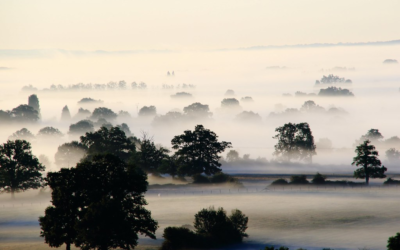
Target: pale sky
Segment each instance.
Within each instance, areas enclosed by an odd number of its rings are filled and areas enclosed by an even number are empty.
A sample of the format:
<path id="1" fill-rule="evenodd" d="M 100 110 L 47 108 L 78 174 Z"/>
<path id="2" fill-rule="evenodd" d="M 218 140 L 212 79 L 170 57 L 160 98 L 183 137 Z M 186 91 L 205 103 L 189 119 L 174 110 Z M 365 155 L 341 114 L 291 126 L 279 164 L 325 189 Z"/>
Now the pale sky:
<path id="1" fill-rule="evenodd" d="M 70 0 L 66 1 L 42 0 L 14 0 L 10 1 L 0 0 L 0 49 L 52 49 L 85 50 L 194 50 L 248 47 L 262 45 L 275 45 L 315 43 L 386 41 L 400 39 L 400 0 L 219 0 L 204 0 L 198 1 L 176 0 L 117 0 L 111 1 L 89 0 Z"/>

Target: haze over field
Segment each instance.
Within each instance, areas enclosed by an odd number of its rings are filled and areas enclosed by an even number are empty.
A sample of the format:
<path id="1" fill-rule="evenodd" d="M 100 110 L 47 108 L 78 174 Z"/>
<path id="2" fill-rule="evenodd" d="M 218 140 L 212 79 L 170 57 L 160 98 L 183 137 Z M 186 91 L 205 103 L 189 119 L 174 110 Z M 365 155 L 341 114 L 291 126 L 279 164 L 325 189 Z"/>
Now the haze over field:
<path id="1" fill-rule="evenodd" d="M 384 179 L 371 180 L 372 189 L 284 190 L 265 189 L 275 177 L 289 178 L 291 174 L 326 174 L 332 180 L 363 181 L 353 179 L 355 147 L 361 143 L 370 129 L 377 129 L 383 136 L 372 141 L 379 152 L 379 158 L 387 169 L 386 176 L 397 178 L 400 173 L 400 153 L 394 158 L 385 152 L 392 148 L 400 150 L 399 112 L 400 106 L 400 36 L 398 31 L 400 2 L 396 0 L 371 1 L 359 0 L 320 1 L 316 0 L 290 1 L 251 0 L 247 1 L 121 1 L 70 1 L 66 2 L 17 0 L 0 2 L 0 110 L 10 111 L 22 104 L 28 104 L 28 97 L 36 93 L 40 106 L 40 119 L 36 122 L 6 122 L 5 113 L 0 112 L 0 145 L 18 131 L 26 127 L 35 137 L 28 140 L 32 143 L 32 151 L 46 167 L 46 172 L 59 171 L 62 165 L 56 163 L 55 155 L 60 145 L 77 139 L 85 133 L 71 133 L 71 125 L 89 119 L 97 131 L 102 125 L 127 125 L 133 137 L 150 137 L 158 147 L 163 146 L 173 153 L 171 139 L 200 124 L 216 133 L 220 141 L 232 142 L 232 147 L 222 153 L 222 170 L 241 179 L 243 192 L 250 189 L 250 193 L 231 193 L 230 186 L 196 187 L 176 186 L 159 188 L 158 184 L 185 184 L 168 176 L 160 180 L 149 174 L 150 189 L 146 197 L 149 209 L 160 224 L 156 241 L 141 238 L 139 247 L 152 249 L 161 245 L 164 227 L 192 224 L 194 215 L 202 208 L 223 206 L 228 212 L 236 207 L 249 216 L 248 239 L 236 249 L 262 249 L 268 245 L 284 245 L 294 249 L 301 247 L 314 250 L 330 247 L 336 249 L 383 249 L 389 237 L 399 231 L 398 188 L 380 188 Z M 28 245 L 37 249 L 48 249 L 39 236 L 38 216 L 42 216 L 50 198 L 50 189 L 39 192 L 34 190 L 16 195 L 17 200 L 11 200 L 8 193 L 0 193 L 0 248 L 23 249 Z M 286 162 L 274 155 L 277 139 L 275 129 L 288 123 L 309 123 L 316 146 L 316 153 L 311 160 Z M 91 113 L 98 107 L 111 108 L 116 117 L 100 119 Z M 56 127 L 62 134 L 57 137 L 47 137 L 39 134 L 44 127 Z M 208 105 L 209 111 L 192 111 L 186 107 L 194 103 Z M 227 155 L 230 150 L 238 151 L 239 159 L 232 162 Z M 62 111 L 67 105 L 72 118 L 62 118 Z M 337 93 L 329 92 L 329 87 L 342 88 Z M 91 98 L 98 102 L 79 102 L 84 98 Z M 67 166 L 74 167 L 75 159 L 69 159 Z M 146 110 L 153 105 L 157 111 Z"/>

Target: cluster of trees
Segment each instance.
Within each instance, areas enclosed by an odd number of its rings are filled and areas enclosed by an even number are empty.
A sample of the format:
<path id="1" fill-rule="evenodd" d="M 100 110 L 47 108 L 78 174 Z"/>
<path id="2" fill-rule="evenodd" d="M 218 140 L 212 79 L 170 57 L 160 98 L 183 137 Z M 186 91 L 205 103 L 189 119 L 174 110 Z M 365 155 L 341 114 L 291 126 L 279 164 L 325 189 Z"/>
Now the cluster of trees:
<path id="1" fill-rule="evenodd" d="M 305 114 L 334 115 L 346 115 L 347 113 L 344 109 L 340 108 L 332 107 L 327 110 L 321 106 L 317 105 L 313 100 L 309 100 L 304 102 L 304 104 L 299 108 L 301 109 L 291 108 L 287 108 L 284 110 L 280 112 L 271 112 L 268 117 L 269 118 L 290 117 L 297 116 L 301 116 Z"/>
<path id="2" fill-rule="evenodd" d="M 175 86 L 171 84 L 170 85 L 168 84 L 164 84 L 162 85 L 162 89 L 168 90 L 171 89 L 195 89 L 196 87 L 197 86 L 192 84 L 188 84 L 182 83 L 184 84 L 179 84 Z"/>
<path id="3" fill-rule="evenodd" d="M 349 79 L 346 80 L 345 78 L 334 75 L 332 74 L 327 75 L 329 76 L 323 76 L 320 81 L 318 80 L 316 80 L 315 84 L 321 84 L 319 83 L 325 84 L 342 83 L 351 83 L 353 82 Z"/>
<path id="4" fill-rule="evenodd" d="M 177 92 L 176 94 L 172 95 L 171 94 L 171 98 L 176 99 L 188 99 L 193 98 L 193 95 L 189 93 L 185 92 Z"/>
<path id="5" fill-rule="evenodd" d="M 343 89 L 339 87 L 340 88 L 334 87 L 329 87 L 325 89 L 320 89 L 318 96 L 327 96 L 344 97 L 353 97 L 354 95 L 351 91 L 347 89 Z"/>
<path id="6" fill-rule="evenodd" d="M 37 96 L 38 95 L 33 94 L 28 97 L 28 104 L 22 104 L 15 108 L 10 111 L 9 110 L 3 111 L 5 110 L 0 110 L 0 125 L 3 124 L 7 124 L 15 122 L 22 123 L 33 123 L 37 122 L 40 118 L 40 107 L 39 100 Z"/>
<path id="7" fill-rule="evenodd" d="M 206 248 L 214 248 L 242 242 L 243 238 L 248 236 L 245 232 L 247 228 L 248 221 L 248 217 L 239 210 L 237 209 L 233 210 L 230 216 L 227 215 L 225 210 L 221 208 L 216 209 L 212 207 L 200 210 L 195 216 L 194 225 L 195 232 L 186 227 L 169 227 L 165 228 L 163 236 L 165 240 L 162 245 L 161 250 L 193 249 Z"/>

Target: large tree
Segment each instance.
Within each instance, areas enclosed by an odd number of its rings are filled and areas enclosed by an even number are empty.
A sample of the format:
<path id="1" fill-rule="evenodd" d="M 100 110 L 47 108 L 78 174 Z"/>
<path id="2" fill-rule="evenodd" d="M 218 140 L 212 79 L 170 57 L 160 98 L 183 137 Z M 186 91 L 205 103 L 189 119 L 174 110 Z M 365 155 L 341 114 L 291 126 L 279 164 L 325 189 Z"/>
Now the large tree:
<path id="1" fill-rule="evenodd" d="M 48 239 L 47 243 L 59 246 L 63 243 L 71 242 L 82 249 L 95 249 L 104 250 L 112 248 L 133 249 L 137 244 L 139 233 L 155 239 L 155 232 L 158 226 L 157 222 L 152 219 L 150 212 L 143 207 L 148 204 L 144 198 L 144 194 L 147 190 L 146 174 L 134 167 L 127 164 L 114 155 L 109 154 L 105 155 L 96 155 L 91 159 L 78 164 L 76 168 L 62 170 L 53 178 L 54 182 L 49 175 L 49 184 L 53 185 L 52 207 L 46 209 L 45 217 L 40 218 L 42 230 L 42 236 Z M 57 236 L 51 230 L 58 232 Z"/>
<path id="2" fill-rule="evenodd" d="M 312 162 L 312 156 L 316 154 L 315 149 L 314 138 L 308 123 L 301 123 L 297 124 L 293 123 L 289 123 L 275 129 L 277 133 L 273 138 L 278 139 L 278 143 L 275 146 L 275 150 L 274 155 L 276 155 L 289 162 L 292 159 L 303 159 Z"/>
<path id="3" fill-rule="evenodd" d="M 384 178 L 387 176 L 384 174 L 387 170 L 387 168 L 383 166 L 381 168 L 381 162 L 378 158 L 379 154 L 375 149 L 375 145 L 370 145 L 370 141 L 366 139 L 363 143 L 356 147 L 355 151 L 357 154 L 353 159 L 352 165 L 360 166 L 362 167 L 354 171 L 354 178 L 365 178 L 367 186 L 369 183 L 369 178 Z"/>
<path id="4" fill-rule="evenodd" d="M 19 106 L 13 109 L 12 109 L 10 113 L 13 120 L 20 122 L 34 122 L 38 121 L 40 117 L 38 111 L 36 110 L 32 107 L 28 105 L 19 105 Z"/>
<path id="5" fill-rule="evenodd" d="M 10 141 L 10 140 L 0 146 L 0 189 L 7 192 L 10 192 L 14 199 L 14 192 L 23 191 L 29 189 L 36 189 L 43 186 L 43 180 L 41 172 L 45 170 L 45 168 L 34 155 L 32 155 L 30 143 L 24 140 L 20 140 Z"/>
<path id="6" fill-rule="evenodd" d="M 203 125 L 197 125 L 194 131 L 186 130 L 184 134 L 175 136 L 171 141 L 173 149 L 177 150 L 175 154 L 176 154 L 181 164 L 180 171 L 182 174 L 187 175 L 202 174 L 211 175 L 221 171 L 219 160 L 220 158 L 219 154 L 223 152 L 227 148 L 231 148 L 231 143 L 223 141 L 219 143 L 217 133 L 204 128 Z"/>
<path id="7" fill-rule="evenodd" d="M 67 250 L 70 250 L 72 244 L 76 241 L 77 235 L 75 227 L 78 221 L 79 211 L 82 201 L 80 198 L 80 190 L 76 181 L 77 180 L 76 176 L 77 172 L 75 168 L 69 169 L 64 168 L 57 172 L 48 172 L 46 180 L 48 185 L 52 191 L 52 206 L 47 207 L 45 211 L 45 216 L 39 217 L 41 229 L 40 235 L 50 247 L 59 247 L 63 244 L 65 244 Z"/>

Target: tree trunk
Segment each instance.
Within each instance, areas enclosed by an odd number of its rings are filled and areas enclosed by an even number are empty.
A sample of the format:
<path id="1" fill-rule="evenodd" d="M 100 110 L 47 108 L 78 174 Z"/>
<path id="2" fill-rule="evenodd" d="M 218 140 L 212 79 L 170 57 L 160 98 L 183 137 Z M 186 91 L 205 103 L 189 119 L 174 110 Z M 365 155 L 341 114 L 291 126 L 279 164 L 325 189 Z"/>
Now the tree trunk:
<path id="1" fill-rule="evenodd" d="M 71 250 L 71 245 L 68 241 L 68 243 L 66 243 L 66 250 Z"/>
<path id="2" fill-rule="evenodd" d="M 366 167 L 364 167 L 366 179 L 366 185 L 369 185 L 369 180 L 370 176 L 369 175 L 368 168 Z"/>
<path id="3" fill-rule="evenodd" d="M 14 189 L 11 189 L 11 198 L 14 199 L 15 199 L 15 193 Z"/>

